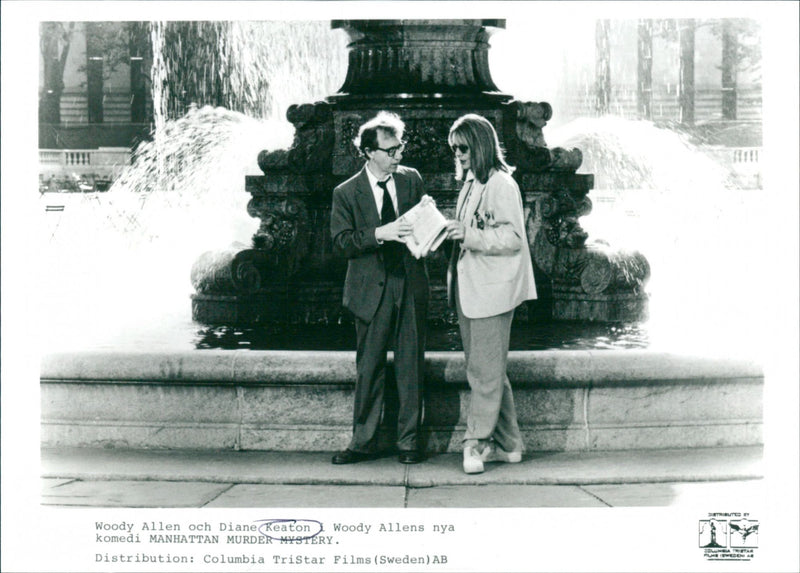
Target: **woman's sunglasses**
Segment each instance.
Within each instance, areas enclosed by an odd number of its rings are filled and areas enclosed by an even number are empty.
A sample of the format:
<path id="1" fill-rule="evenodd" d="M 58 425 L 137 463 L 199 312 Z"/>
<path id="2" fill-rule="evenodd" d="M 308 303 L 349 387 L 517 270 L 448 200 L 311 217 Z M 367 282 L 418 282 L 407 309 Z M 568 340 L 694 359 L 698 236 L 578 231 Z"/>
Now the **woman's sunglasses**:
<path id="1" fill-rule="evenodd" d="M 451 145 L 451 149 L 454 154 L 458 151 L 462 154 L 466 154 L 469 150 L 469 146 L 464 144 L 453 144 L 455 145 Z"/>

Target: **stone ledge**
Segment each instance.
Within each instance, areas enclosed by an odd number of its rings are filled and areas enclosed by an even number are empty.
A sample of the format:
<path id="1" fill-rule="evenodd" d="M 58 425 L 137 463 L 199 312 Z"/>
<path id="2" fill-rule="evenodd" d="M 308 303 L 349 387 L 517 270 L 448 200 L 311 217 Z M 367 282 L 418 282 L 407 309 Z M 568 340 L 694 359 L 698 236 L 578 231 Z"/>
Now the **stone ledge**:
<path id="1" fill-rule="evenodd" d="M 351 431 L 349 425 L 313 426 L 247 425 L 202 423 L 94 422 L 50 420 L 42 424 L 41 439 L 43 446 L 57 447 L 160 449 L 204 449 L 289 452 L 329 452 L 342 449 L 349 440 Z M 727 423 L 722 421 L 672 424 L 663 424 L 584 428 L 577 424 L 560 427 L 541 427 L 537 425 L 520 425 L 526 449 L 531 452 L 614 451 L 643 449 L 703 448 L 760 445 L 762 440 L 760 419 Z M 424 427 L 423 438 L 426 453 L 460 452 L 465 425 L 450 428 Z M 383 433 L 382 445 L 389 446 Z"/>
<path id="2" fill-rule="evenodd" d="M 249 351 L 206 350 L 174 352 L 110 352 L 98 351 L 50 354 L 44 357 L 41 366 L 41 380 L 62 382 L 100 380 L 108 383 L 121 382 L 165 383 L 296 384 L 353 384 L 355 377 L 355 351 Z M 763 379 L 762 366 L 751 360 L 732 358 L 720 358 L 643 350 L 599 351 L 569 350 L 547 351 L 513 351 L 509 352 L 508 373 L 512 384 L 565 387 L 577 386 L 628 385 L 644 382 L 685 383 L 689 381 L 705 382 L 715 379 Z M 436 384 L 457 384 L 466 382 L 463 352 L 427 352 L 426 357 L 426 381 Z"/>
<path id="3" fill-rule="evenodd" d="M 351 429 L 355 369 L 353 352 L 274 351 L 196 351 L 173 353 L 121 353 L 93 352 L 52 355 L 43 360 L 41 378 L 42 445 L 91 447 L 253 449 L 279 451 L 333 451 L 346 445 Z M 576 451 L 756 445 L 761 443 L 763 378 L 760 367 L 752 362 L 639 351 L 548 351 L 510 353 L 509 368 L 521 431 L 529 451 Z M 433 352 L 428 354 L 423 438 L 428 452 L 459 451 L 470 403 L 462 352 Z M 380 438 L 387 444 L 392 440 L 388 422 Z M 387 420 L 393 410 L 387 402 Z"/>

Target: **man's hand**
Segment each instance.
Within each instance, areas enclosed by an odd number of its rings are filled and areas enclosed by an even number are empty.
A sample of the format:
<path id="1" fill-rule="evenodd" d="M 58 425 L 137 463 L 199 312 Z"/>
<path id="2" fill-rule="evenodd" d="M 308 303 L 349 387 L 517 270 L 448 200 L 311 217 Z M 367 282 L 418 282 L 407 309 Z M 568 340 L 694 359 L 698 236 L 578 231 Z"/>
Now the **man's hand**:
<path id="1" fill-rule="evenodd" d="M 447 234 L 447 238 L 458 241 L 462 241 L 465 237 L 465 226 L 463 223 L 456 220 L 449 220 L 446 226 Z"/>
<path id="2" fill-rule="evenodd" d="M 387 241 L 393 241 L 404 242 L 404 238 L 412 233 L 413 228 L 411 224 L 404 220 L 397 220 L 379 227 L 375 229 L 375 239 L 380 242 Z"/>

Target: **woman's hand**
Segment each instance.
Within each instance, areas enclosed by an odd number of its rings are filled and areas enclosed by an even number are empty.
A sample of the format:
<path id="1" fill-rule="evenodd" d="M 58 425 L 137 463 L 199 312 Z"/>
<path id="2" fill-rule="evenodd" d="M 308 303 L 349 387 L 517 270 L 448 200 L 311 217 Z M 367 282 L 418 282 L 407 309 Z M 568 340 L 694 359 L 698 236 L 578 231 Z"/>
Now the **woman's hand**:
<path id="1" fill-rule="evenodd" d="M 465 237 L 465 226 L 462 222 L 455 220 L 449 220 L 446 226 L 447 234 L 447 238 L 458 241 L 463 241 Z"/>

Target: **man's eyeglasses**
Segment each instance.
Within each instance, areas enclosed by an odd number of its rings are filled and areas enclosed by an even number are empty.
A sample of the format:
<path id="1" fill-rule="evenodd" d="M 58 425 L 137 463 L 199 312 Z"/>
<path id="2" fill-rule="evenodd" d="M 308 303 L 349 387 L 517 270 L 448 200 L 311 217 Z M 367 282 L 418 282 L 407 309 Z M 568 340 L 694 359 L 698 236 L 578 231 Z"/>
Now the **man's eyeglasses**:
<path id="1" fill-rule="evenodd" d="M 458 151 L 463 155 L 467 153 L 470 149 L 468 145 L 462 144 L 453 144 L 455 145 L 451 145 L 451 149 L 454 154 Z"/>
<path id="2" fill-rule="evenodd" d="M 400 144 L 389 148 L 384 148 L 376 147 L 375 149 L 385 152 L 390 158 L 395 158 L 397 153 L 400 152 L 400 153 L 405 149 L 406 143 L 405 141 L 401 141 Z"/>

